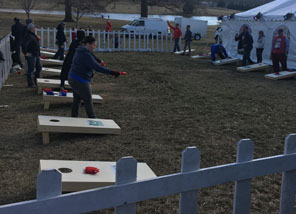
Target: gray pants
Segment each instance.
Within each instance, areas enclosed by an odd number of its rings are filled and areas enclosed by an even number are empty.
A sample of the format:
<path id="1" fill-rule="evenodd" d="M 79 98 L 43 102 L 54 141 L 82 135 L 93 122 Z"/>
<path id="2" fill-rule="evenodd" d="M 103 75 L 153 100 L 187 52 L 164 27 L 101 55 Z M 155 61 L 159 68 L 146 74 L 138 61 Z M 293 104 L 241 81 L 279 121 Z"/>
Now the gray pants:
<path id="1" fill-rule="evenodd" d="M 185 52 L 188 46 L 189 51 L 188 55 L 192 54 L 191 53 L 191 41 L 185 41 L 184 50 L 183 54 L 185 54 Z"/>
<path id="2" fill-rule="evenodd" d="M 71 85 L 73 92 L 73 96 L 72 111 L 71 116 L 74 117 L 78 117 L 79 113 L 79 109 L 81 104 L 81 100 L 83 100 L 88 118 L 96 118 L 93 108 L 92 97 L 91 84 L 89 83 L 82 83 L 74 79 L 69 75 L 68 78 L 69 84 Z"/>

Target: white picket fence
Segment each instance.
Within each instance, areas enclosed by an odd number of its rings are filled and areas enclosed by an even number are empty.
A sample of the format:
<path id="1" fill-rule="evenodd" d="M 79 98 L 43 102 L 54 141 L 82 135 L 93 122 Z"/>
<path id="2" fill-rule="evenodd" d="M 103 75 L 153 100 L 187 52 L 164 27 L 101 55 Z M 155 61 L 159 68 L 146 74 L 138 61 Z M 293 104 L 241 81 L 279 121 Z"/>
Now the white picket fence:
<path id="1" fill-rule="evenodd" d="M 204 188 L 230 182 L 235 182 L 235 187 L 233 213 L 238 214 L 248 214 L 250 210 L 251 179 L 260 176 L 265 176 L 270 174 L 283 172 L 280 205 L 280 214 L 292 214 L 294 207 L 296 184 L 296 134 L 292 134 L 286 137 L 285 143 L 284 154 L 280 155 L 257 159 L 253 159 L 254 143 L 249 139 L 243 139 L 238 142 L 237 155 L 237 162 L 229 164 L 200 169 L 200 152 L 194 147 L 190 147 L 184 150 L 182 156 L 182 161 L 181 172 L 158 177 L 153 179 L 136 182 L 137 166 L 137 161 L 132 157 L 121 158 L 117 163 L 116 168 L 116 185 L 101 188 L 66 194 L 61 195 L 61 173 L 55 170 L 47 170 L 43 171 L 38 175 L 37 182 L 37 199 L 33 200 L 0 206 L 0 214 L 14 214 L 19 213 L 26 214 L 47 214 L 51 213 L 60 214 L 81 213 L 115 207 L 115 214 L 136 214 L 136 203 L 142 201 L 174 194 L 180 193 L 179 213 L 184 214 L 197 214 L 198 190 Z"/>
<path id="2" fill-rule="evenodd" d="M 3 85 L 8 78 L 12 64 L 11 52 L 10 45 L 10 34 L 8 34 L 0 40 L 0 50 L 2 53 L 5 61 L 0 61 L 0 89 L 1 89 Z"/>
<path id="3" fill-rule="evenodd" d="M 160 34 L 148 33 L 133 32 L 135 33 L 117 31 L 107 32 L 98 30 L 98 31 L 93 30 L 91 31 L 87 30 L 87 35 L 91 34 L 96 38 L 98 43 L 96 51 L 138 51 L 161 52 L 171 52 L 173 49 L 174 42 L 172 34 Z M 57 49 L 56 40 L 56 34 L 57 30 L 48 28 L 41 28 L 37 30 L 37 34 L 41 37 L 41 47 L 44 47 L 52 49 Z M 65 29 L 66 36 L 69 44 L 65 43 L 65 51 L 72 42 L 72 29 Z M 116 34 L 118 37 L 118 47 L 116 47 L 115 42 L 115 38 Z M 182 45 L 180 39 L 180 47 Z"/>

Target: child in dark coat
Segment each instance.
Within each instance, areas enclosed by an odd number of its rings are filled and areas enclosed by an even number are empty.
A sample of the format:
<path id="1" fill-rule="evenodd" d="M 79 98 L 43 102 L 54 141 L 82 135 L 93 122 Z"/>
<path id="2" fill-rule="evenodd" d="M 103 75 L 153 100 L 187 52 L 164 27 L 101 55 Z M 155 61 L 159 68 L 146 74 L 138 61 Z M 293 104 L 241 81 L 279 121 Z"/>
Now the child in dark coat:
<path id="1" fill-rule="evenodd" d="M 188 47 L 189 51 L 188 55 L 190 56 L 191 50 L 191 49 L 192 33 L 190 29 L 190 25 L 187 25 L 186 28 L 185 36 L 184 37 L 185 43 L 184 47 L 184 51 L 182 55 L 185 55 L 186 48 Z"/>

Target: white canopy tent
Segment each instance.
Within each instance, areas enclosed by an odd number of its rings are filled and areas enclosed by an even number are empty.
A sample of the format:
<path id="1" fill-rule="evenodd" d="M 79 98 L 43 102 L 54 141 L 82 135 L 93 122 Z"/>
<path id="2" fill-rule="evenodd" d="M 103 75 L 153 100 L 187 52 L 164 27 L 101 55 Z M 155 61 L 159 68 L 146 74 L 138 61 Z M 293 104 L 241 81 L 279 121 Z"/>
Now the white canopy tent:
<path id="1" fill-rule="evenodd" d="M 251 53 L 251 57 L 253 61 L 256 61 L 256 42 L 258 38 L 258 32 L 262 30 L 265 35 L 265 43 L 263 55 L 263 62 L 266 63 L 271 64 L 270 56 L 273 36 L 277 34 L 278 29 L 283 29 L 285 35 L 289 38 L 290 44 L 289 52 L 288 57 L 288 68 L 296 68 L 296 0 L 276 0 L 271 2 L 253 9 L 243 12 L 235 14 L 232 18 L 228 17 L 223 17 L 222 24 L 222 36 L 223 44 L 227 51 L 229 56 L 236 57 L 243 57 L 237 54 L 237 43 L 234 38 L 236 34 L 241 32 L 244 26 L 247 26 L 254 39 L 253 49 Z M 288 14 L 292 15 L 288 20 L 283 17 Z M 262 18 L 255 18 L 260 12 Z"/>

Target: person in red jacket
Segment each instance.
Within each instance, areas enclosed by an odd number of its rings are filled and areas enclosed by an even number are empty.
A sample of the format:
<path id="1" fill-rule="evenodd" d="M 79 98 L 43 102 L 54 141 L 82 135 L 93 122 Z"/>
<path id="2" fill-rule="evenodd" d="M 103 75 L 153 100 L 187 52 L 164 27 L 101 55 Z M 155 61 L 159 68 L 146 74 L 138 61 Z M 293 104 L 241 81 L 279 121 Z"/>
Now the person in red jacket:
<path id="1" fill-rule="evenodd" d="M 108 36 L 108 32 L 111 32 L 112 26 L 111 21 L 110 23 L 109 19 L 107 19 L 106 28 L 105 32 L 106 30 L 106 40 Z"/>
<path id="2" fill-rule="evenodd" d="M 281 63 L 282 69 L 282 71 L 286 71 L 287 69 L 287 58 L 289 47 L 289 41 L 287 37 L 283 35 L 283 29 L 279 29 L 278 32 L 278 36 L 276 36 L 273 38 L 271 56 L 271 60 L 272 58 L 274 72 L 277 74 L 279 74 L 279 63 Z"/>
<path id="3" fill-rule="evenodd" d="M 173 53 L 174 52 L 176 52 L 176 50 L 180 51 L 180 49 L 179 42 L 182 35 L 182 32 L 179 26 L 179 24 L 176 24 L 176 27 L 172 26 L 169 22 L 169 21 L 167 22 L 169 27 L 172 29 L 173 29 L 174 33 L 173 34 L 175 42 L 174 47 Z"/>

